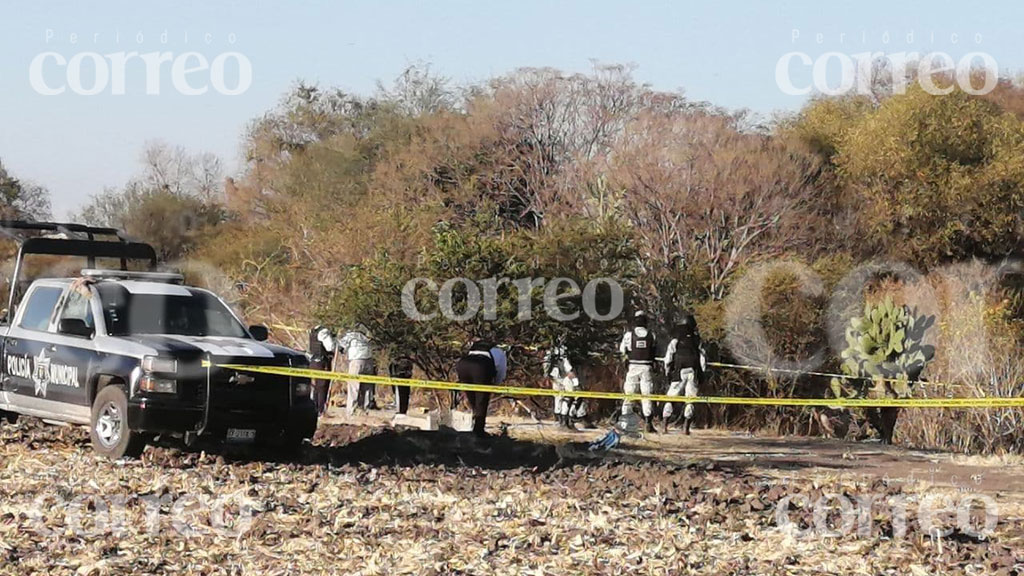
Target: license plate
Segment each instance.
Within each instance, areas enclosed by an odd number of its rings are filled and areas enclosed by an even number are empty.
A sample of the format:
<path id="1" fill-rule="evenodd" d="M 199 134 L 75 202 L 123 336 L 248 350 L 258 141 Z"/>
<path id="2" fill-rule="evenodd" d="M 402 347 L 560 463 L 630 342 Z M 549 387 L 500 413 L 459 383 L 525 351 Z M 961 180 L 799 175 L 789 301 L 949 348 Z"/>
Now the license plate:
<path id="1" fill-rule="evenodd" d="M 254 429 L 242 429 L 228 428 L 226 436 L 227 441 L 234 442 L 251 442 L 255 440 L 256 432 Z"/>

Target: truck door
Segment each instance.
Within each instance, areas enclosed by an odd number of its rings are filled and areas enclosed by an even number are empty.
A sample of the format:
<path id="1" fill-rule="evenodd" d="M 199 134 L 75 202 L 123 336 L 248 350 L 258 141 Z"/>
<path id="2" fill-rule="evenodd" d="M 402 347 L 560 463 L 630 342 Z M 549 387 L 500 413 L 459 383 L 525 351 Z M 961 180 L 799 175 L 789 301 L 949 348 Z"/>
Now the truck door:
<path id="1" fill-rule="evenodd" d="M 9 325 L 6 321 L 6 314 L 3 314 L 3 320 L 0 320 L 0 410 L 8 408 L 8 398 L 7 383 L 9 379 L 3 359 L 4 354 L 6 337 L 9 330 Z"/>
<path id="2" fill-rule="evenodd" d="M 51 344 L 51 369 L 49 390 L 55 400 L 90 408 L 87 385 L 98 355 L 95 345 L 95 318 L 92 305 L 92 288 L 86 284 L 73 283 L 67 290 L 58 306 L 56 317 L 49 329 L 48 340 Z"/>
<path id="3" fill-rule="evenodd" d="M 30 288 L 24 299 L 19 311 L 5 337 L 3 355 L 4 383 L 10 405 L 18 407 L 32 406 L 34 402 L 29 401 L 38 398 L 46 398 L 48 390 L 49 360 L 52 350 L 48 350 L 50 344 L 44 341 L 55 312 L 56 306 L 64 290 L 63 286 L 37 284 Z"/>

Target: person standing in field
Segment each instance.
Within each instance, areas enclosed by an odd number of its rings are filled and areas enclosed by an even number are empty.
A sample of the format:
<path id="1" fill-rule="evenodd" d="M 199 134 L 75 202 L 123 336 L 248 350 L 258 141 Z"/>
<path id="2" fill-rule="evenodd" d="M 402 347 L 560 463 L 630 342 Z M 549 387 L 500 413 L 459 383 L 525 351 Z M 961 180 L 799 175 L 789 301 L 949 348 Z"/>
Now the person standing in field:
<path id="1" fill-rule="evenodd" d="M 699 382 L 706 368 L 706 360 L 696 321 L 692 314 L 685 314 L 675 328 L 672 339 L 668 345 L 664 359 L 664 369 L 670 383 L 667 393 L 670 396 L 679 396 L 682 392 L 687 397 L 696 397 L 699 392 Z M 694 414 L 694 407 L 692 403 L 686 403 L 683 413 L 684 419 L 684 433 L 689 435 Z M 662 431 L 667 432 L 668 424 L 674 410 L 674 402 L 666 402 L 663 411 Z"/>
<path id="2" fill-rule="evenodd" d="M 413 375 L 413 369 L 414 365 L 412 359 L 407 356 L 403 355 L 394 358 L 390 361 L 388 371 L 390 377 L 394 378 L 411 379 Z M 393 386 L 395 395 L 396 414 L 406 414 L 409 406 L 410 392 L 410 386 L 396 384 Z"/>
<path id="3" fill-rule="evenodd" d="M 655 334 L 648 328 L 647 315 L 642 311 L 637 311 L 634 315 L 633 325 L 624 334 L 619 347 L 620 352 L 628 362 L 628 368 L 623 387 L 624 393 L 650 395 L 653 388 L 653 366 L 655 358 L 655 349 L 656 341 Z M 643 414 L 646 424 L 646 431 L 650 433 L 656 432 L 653 425 L 653 405 L 651 400 L 645 399 L 641 401 Z M 621 411 L 623 416 L 631 414 L 633 401 L 624 400 Z"/>
<path id="4" fill-rule="evenodd" d="M 365 333 L 357 328 L 349 331 L 337 342 L 337 347 L 346 354 L 348 361 L 348 373 L 354 375 L 371 375 L 375 373 L 374 358 L 372 345 Z M 352 415 L 358 407 L 367 410 L 376 409 L 375 394 L 375 386 L 371 383 L 366 383 L 355 380 L 349 380 L 346 409 L 348 415 Z"/>
<path id="5" fill-rule="evenodd" d="M 577 391 L 581 389 L 579 373 L 576 366 L 579 362 L 573 362 L 570 358 L 568 350 L 564 343 L 563 338 L 546 353 L 544 360 L 545 374 L 549 381 L 553 390 L 569 393 Z M 586 418 L 586 403 L 581 399 L 568 396 L 554 396 L 554 413 L 561 427 L 570 430 L 576 430 L 573 420 Z"/>

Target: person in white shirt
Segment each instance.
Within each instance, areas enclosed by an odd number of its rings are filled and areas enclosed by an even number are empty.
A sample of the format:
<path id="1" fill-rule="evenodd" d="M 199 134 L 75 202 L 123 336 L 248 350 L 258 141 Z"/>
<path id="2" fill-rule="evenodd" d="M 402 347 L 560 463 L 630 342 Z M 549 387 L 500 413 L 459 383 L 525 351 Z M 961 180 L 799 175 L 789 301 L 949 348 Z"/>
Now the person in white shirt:
<path id="1" fill-rule="evenodd" d="M 362 330 L 354 329 L 344 334 L 337 342 L 337 347 L 346 354 L 348 361 L 348 373 L 355 375 L 371 375 L 375 373 L 373 348 L 369 339 Z M 355 380 L 349 380 L 347 397 L 346 412 L 351 416 L 358 407 L 367 410 L 376 409 L 375 396 L 375 386 L 371 383 L 366 383 Z"/>
<path id="2" fill-rule="evenodd" d="M 545 372 L 553 390 L 569 393 L 577 391 L 581 389 L 579 374 L 570 358 L 564 342 L 559 342 L 546 353 L 544 360 Z M 559 395 L 554 397 L 554 413 L 561 427 L 575 431 L 574 419 L 582 419 L 586 417 L 586 402 L 568 395 L 564 396 Z"/>
<path id="3" fill-rule="evenodd" d="M 655 358 L 655 349 L 656 341 L 654 332 L 647 327 L 647 315 L 642 311 L 637 311 L 634 316 L 633 326 L 624 333 L 619 349 L 621 354 L 628 360 L 628 368 L 623 387 L 624 394 L 636 394 L 639 388 L 640 394 L 647 395 L 652 394 L 653 386 L 653 365 Z M 653 417 L 653 405 L 652 400 L 641 400 L 643 414 L 646 421 L 646 431 L 654 434 Z M 625 400 L 622 406 L 622 415 L 628 415 L 632 413 L 633 401 Z"/>
<path id="4" fill-rule="evenodd" d="M 502 384 L 505 380 L 507 376 L 507 356 L 503 349 L 497 346 L 492 346 L 490 352 L 495 364 L 495 375 L 494 384 Z"/>

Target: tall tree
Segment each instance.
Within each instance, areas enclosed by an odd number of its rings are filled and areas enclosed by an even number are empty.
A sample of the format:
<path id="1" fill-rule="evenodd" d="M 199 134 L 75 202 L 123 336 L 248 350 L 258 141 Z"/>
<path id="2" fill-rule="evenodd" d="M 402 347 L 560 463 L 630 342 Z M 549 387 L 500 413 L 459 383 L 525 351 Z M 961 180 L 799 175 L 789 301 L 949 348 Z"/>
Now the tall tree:
<path id="1" fill-rule="evenodd" d="M 972 257 L 1003 257 L 1019 246 L 1024 215 L 1024 123 L 1013 113 L 1002 111 L 995 103 L 955 90 L 948 95 L 932 96 L 916 85 L 903 95 L 894 95 L 850 127 L 839 142 L 836 161 L 843 184 L 859 204 L 860 237 L 869 253 L 884 253 L 926 267 L 944 260 Z"/>
<path id="2" fill-rule="evenodd" d="M 7 219 L 45 220 L 51 219 L 51 208 L 50 195 L 47 189 L 33 183 L 17 179 L 9 173 L 0 160 L 0 218 Z"/>
<path id="3" fill-rule="evenodd" d="M 112 188 L 92 197 L 75 218 L 87 223 L 118 228 L 132 236 L 144 239 L 155 246 L 163 260 L 178 259 L 190 252 L 197 244 L 200 238 L 215 225 L 223 221 L 226 215 L 222 205 L 222 170 L 220 160 L 211 154 L 192 154 L 181 148 L 173 148 L 161 143 L 151 143 L 141 154 L 143 170 L 121 188 Z"/>
<path id="4" fill-rule="evenodd" d="M 708 295 L 716 299 L 723 298 L 729 280 L 742 266 L 755 259 L 776 256 L 808 239 L 814 225 L 814 180 L 818 167 L 813 157 L 767 135 L 740 131 L 737 117 L 704 113 L 645 113 L 626 128 L 619 145 L 607 164 L 608 186 L 619 195 L 621 215 L 634 225 L 637 234 L 643 239 L 650 265 L 706 269 Z"/>

